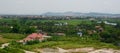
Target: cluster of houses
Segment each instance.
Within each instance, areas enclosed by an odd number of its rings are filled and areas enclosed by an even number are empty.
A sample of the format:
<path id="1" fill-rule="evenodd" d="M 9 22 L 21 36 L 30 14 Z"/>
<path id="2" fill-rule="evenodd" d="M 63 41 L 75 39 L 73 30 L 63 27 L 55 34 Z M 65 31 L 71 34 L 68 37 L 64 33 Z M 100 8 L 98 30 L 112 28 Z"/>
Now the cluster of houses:
<path id="1" fill-rule="evenodd" d="M 98 32 L 103 32 L 104 30 L 101 26 L 97 25 L 99 26 L 95 26 L 95 30 L 87 30 L 86 32 L 90 35 L 94 34 Z M 78 34 L 81 38 L 83 35 L 83 33 L 81 29 L 78 33 L 77 31 L 77 36 Z"/>
<path id="2" fill-rule="evenodd" d="M 117 24 L 118 23 L 113 23 L 106 21 L 104 21 L 105 24 L 110 25 L 116 26 Z M 96 23 L 103 23 L 100 21 L 98 22 Z"/>
<path id="3" fill-rule="evenodd" d="M 49 34 L 45 33 L 33 33 L 27 36 L 27 37 L 22 40 L 18 41 L 25 44 L 26 42 L 30 41 L 39 40 L 41 42 L 47 39 L 47 38 L 51 38 L 52 37 L 47 35 Z M 87 30 L 87 31 L 89 35 L 93 34 L 97 32 L 103 32 L 105 30 L 100 26 L 95 26 L 95 29 L 97 30 Z M 65 36 L 67 34 L 63 33 L 52 33 L 52 34 L 60 36 Z M 83 35 L 82 29 L 81 31 L 80 29 L 78 33 L 77 31 L 77 36 L 78 34 L 81 38 Z"/>

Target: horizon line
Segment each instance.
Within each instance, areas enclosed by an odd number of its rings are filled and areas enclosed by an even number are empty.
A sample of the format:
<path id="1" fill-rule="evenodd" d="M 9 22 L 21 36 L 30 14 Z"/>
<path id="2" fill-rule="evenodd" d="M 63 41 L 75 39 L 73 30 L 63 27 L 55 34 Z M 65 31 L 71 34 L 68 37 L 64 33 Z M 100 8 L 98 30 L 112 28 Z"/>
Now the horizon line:
<path id="1" fill-rule="evenodd" d="M 67 11 L 63 12 L 49 12 L 37 13 L 32 13 L 34 14 L 30 13 L 29 14 L 27 13 L 23 14 L 25 13 L 7 13 L 9 14 L 5 13 L 0 13 L 0 15 L 42 15 L 46 13 L 96 13 L 109 14 L 120 14 L 120 13 L 113 13 L 101 12 L 76 12 L 70 11 Z"/>

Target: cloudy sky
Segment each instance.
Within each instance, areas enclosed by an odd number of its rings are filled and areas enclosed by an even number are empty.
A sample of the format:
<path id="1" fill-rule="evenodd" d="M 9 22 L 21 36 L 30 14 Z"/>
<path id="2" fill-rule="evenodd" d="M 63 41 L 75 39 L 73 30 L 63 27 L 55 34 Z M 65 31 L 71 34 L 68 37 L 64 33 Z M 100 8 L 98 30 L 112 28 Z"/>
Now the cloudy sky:
<path id="1" fill-rule="evenodd" d="M 109 13 L 113 13 L 117 14 L 119 13 L 120 15 L 120 0 L 0 0 L 0 14 L 39 14 L 47 12 L 65 12 L 69 11 L 78 12 L 83 12 L 85 13 L 90 12 L 94 12 Z"/>

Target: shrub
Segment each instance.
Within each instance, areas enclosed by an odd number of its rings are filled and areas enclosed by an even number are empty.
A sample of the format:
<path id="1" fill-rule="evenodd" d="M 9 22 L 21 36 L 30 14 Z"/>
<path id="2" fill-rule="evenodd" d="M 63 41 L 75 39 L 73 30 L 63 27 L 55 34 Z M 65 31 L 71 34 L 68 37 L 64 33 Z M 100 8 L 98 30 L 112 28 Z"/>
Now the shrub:
<path id="1" fill-rule="evenodd" d="M 27 41 L 26 44 L 29 45 L 36 44 L 40 42 L 39 40 L 34 40 L 32 41 Z"/>

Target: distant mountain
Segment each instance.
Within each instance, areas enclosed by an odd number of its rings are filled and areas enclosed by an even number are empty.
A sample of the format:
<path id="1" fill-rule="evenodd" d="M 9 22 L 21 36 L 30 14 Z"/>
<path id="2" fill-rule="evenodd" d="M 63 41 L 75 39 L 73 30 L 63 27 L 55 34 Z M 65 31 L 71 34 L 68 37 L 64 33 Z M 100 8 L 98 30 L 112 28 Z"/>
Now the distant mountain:
<path id="1" fill-rule="evenodd" d="M 98 13 L 94 12 L 86 13 L 74 12 L 62 12 L 64 13 L 56 12 L 48 12 L 41 15 L 48 16 L 101 16 L 114 17 L 120 17 L 120 14 L 116 14 L 104 13 Z"/>

